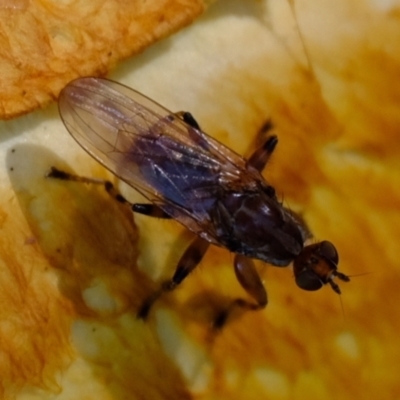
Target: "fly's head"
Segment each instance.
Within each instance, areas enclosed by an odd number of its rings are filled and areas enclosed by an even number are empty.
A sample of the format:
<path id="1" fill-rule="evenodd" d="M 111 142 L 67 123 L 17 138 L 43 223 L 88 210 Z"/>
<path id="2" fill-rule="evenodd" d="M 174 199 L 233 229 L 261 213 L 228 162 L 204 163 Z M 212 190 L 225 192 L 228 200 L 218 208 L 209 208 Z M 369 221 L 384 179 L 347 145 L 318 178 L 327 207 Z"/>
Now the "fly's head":
<path id="1" fill-rule="evenodd" d="M 329 284 L 334 291 L 339 294 L 341 293 L 339 286 L 334 280 L 336 278 L 347 283 L 351 278 L 337 270 L 337 266 L 339 259 L 337 251 L 333 244 L 328 241 L 322 241 L 322 242 L 306 246 L 294 260 L 293 267 L 296 284 L 301 288 L 305 290 L 312 291 L 318 290 L 326 284 Z"/>

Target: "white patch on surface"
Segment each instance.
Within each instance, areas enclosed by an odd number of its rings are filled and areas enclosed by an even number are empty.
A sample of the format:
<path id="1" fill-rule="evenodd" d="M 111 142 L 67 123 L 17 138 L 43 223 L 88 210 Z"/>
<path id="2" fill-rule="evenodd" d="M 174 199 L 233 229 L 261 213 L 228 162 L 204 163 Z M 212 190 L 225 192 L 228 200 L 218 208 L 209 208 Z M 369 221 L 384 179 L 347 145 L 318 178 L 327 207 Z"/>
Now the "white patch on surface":
<path id="1" fill-rule="evenodd" d="M 352 333 L 348 332 L 343 332 L 337 336 L 335 343 L 337 348 L 344 354 L 350 358 L 355 359 L 359 358 L 360 356 L 360 350 L 356 339 Z"/>
<path id="2" fill-rule="evenodd" d="M 177 321 L 173 316 L 173 314 L 164 310 L 160 310 L 156 312 L 157 330 L 161 344 L 165 351 L 178 367 L 190 386 L 192 392 L 201 392 L 208 389 L 211 373 L 211 364 L 203 349 L 195 345 L 182 330 Z"/>

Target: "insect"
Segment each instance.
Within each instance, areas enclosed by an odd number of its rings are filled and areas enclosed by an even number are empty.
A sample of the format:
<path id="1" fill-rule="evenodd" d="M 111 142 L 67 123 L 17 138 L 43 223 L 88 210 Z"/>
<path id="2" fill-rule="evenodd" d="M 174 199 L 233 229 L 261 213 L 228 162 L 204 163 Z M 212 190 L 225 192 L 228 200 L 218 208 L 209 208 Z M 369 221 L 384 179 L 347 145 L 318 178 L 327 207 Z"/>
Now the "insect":
<path id="1" fill-rule="evenodd" d="M 257 259 L 278 267 L 284 267 L 292 263 L 296 283 L 301 289 L 314 291 L 328 283 L 335 292 L 340 294 L 340 289 L 334 278 L 347 282 L 350 278 L 337 270 L 338 254 L 333 244 L 327 240 L 305 246 L 310 233 L 301 218 L 278 201 L 274 188 L 262 177 L 261 172 L 266 165 L 278 142 L 277 136 L 270 136 L 247 160 L 203 132 L 191 114 L 184 112 L 172 113 L 143 95 L 125 86 L 109 80 L 87 77 L 72 81 L 62 91 L 59 100 L 60 115 L 68 131 L 87 152 L 112 172 L 147 198 L 150 204 L 130 204 L 134 212 L 160 218 L 173 218 L 197 235 L 183 254 L 171 279 L 163 283 L 158 291 L 146 298 L 138 312 L 138 317 L 145 318 L 155 300 L 163 293 L 172 290 L 182 282 L 199 263 L 210 245 L 221 246 L 234 253 L 234 270 L 238 280 L 250 299 L 238 299 L 216 319 L 215 326 L 222 326 L 233 307 L 255 310 L 263 308 L 267 305 L 267 294 L 252 259 Z M 79 177 L 52 168 L 49 177 L 104 184 L 106 188 L 118 201 L 129 202 L 113 188 L 111 182 Z"/>

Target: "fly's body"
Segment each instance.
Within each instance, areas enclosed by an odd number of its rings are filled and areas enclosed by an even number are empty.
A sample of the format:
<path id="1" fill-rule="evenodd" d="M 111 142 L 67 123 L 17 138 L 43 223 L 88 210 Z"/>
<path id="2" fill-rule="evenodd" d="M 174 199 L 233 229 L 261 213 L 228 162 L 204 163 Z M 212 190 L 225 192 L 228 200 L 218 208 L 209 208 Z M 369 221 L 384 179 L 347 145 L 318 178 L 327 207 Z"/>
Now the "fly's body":
<path id="1" fill-rule="evenodd" d="M 171 280 L 163 284 L 159 291 L 145 301 L 138 315 L 145 317 L 155 299 L 163 292 L 174 289 L 198 264 L 210 244 L 223 247 L 236 254 L 234 264 L 236 276 L 243 287 L 251 297 L 252 301 L 239 299 L 234 304 L 251 309 L 263 308 L 267 303 L 266 293 L 251 259 L 258 259 L 276 266 L 286 266 L 293 262 L 296 283 L 305 290 L 316 290 L 328 282 L 336 292 L 340 293 L 339 287 L 334 281 L 335 276 L 344 281 L 350 280 L 347 276 L 337 271 L 338 256 L 335 248 L 328 240 L 305 247 L 306 241 L 310 235 L 302 220 L 278 201 L 273 187 L 266 182 L 261 173 L 277 143 L 277 138 L 273 135 L 247 160 L 203 132 L 189 113 L 172 113 L 136 91 L 109 80 L 94 78 L 80 78 L 70 83 L 61 93 L 59 103 L 60 114 L 69 132 L 85 150 L 112 172 L 147 198 L 151 204 L 132 204 L 133 211 L 152 216 L 175 219 L 196 234 L 196 238 L 183 255 Z M 53 169 L 49 176 L 63 179 L 86 180 Z M 113 191 L 110 182 L 104 182 L 108 191 Z M 217 324 L 222 325 L 226 318 L 225 314 Z M 127 202 L 122 196 L 117 195 L 118 200 Z"/>

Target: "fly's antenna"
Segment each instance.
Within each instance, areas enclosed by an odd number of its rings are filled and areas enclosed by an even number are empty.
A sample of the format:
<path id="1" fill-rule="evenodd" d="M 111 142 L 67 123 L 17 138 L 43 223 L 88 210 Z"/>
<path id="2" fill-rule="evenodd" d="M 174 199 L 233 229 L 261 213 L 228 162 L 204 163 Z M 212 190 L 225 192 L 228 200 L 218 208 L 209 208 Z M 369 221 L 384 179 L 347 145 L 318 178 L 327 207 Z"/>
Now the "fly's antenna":
<path id="1" fill-rule="evenodd" d="M 339 294 L 339 297 L 341 309 L 344 322 L 346 323 L 346 317 L 345 310 L 342 297 L 342 294 Z"/>
<path id="2" fill-rule="evenodd" d="M 339 295 L 341 308 L 342 312 L 342 315 L 345 322 L 346 322 L 346 317 L 345 310 L 342 297 L 342 296 L 341 292 Z M 350 275 L 347 275 L 348 278 L 350 278 L 362 276 L 372 274 L 376 272 L 364 272 L 362 273 Z"/>
<path id="3" fill-rule="evenodd" d="M 357 274 L 349 275 L 347 276 L 350 278 L 357 277 L 361 276 L 368 275 L 376 273 L 376 271 L 372 272 L 365 272 Z"/>

